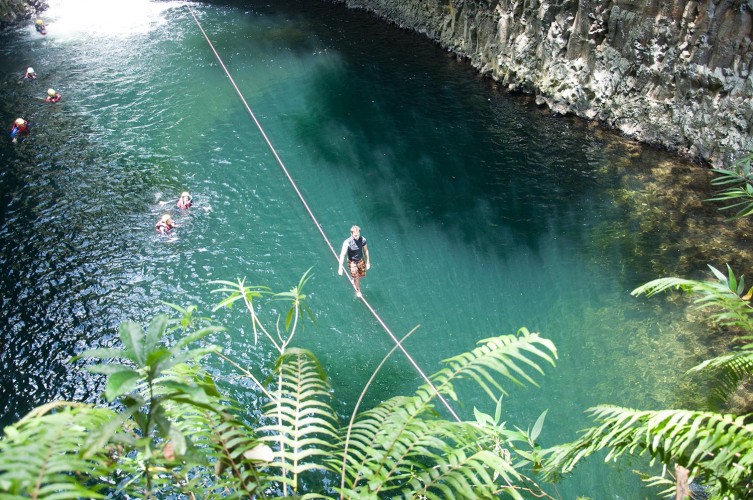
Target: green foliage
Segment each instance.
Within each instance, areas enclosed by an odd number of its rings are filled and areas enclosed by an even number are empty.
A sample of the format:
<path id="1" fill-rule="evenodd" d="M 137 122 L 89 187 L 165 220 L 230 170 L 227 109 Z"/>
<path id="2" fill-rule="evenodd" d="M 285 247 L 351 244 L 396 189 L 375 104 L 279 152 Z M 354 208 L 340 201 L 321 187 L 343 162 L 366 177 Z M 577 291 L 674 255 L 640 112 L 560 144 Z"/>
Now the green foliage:
<path id="1" fill-rule="evenodd" d="M 717 374 L 717 385 L 715 392 L 718 398 L 722 400 L 735 392 L 742 383 L 750 379 L 753 369 L 753 344 L 749 343 L 742 346 L 738 347 L 732 352 L 709 359 L 692 368 L 691 372 L 709 371 Z"/>
<path id="2" fill-rule="evenodd" d="M 82 453 L 82 444 L 88 436 L 88 429 L 98 427 L 113 419 L 115 415 L 111 410 L 81 404 L 60 402 L 42 406 L 34 410 L 16 424 L 6 427 L 0 445 L 0 490 L 3 494 L 2 498 L 56 498 L 60 499 L 93 498 L 104 498 L 102 491 L 105 485 L 98 481 L 98 477 L 112 473 L 108 450 L 105 446 L 86 458 Z"/>
<path id="3" fill-rule="evenodd" d="M 250 315 L 256 344 L 258 343 L 259 331 L 268 339 L 280 354 L 284 353 L 287 346 L 291 343 L 299 323 L 300 316 L 305 312 L 313 321 L 314 317 L 305 302 L 306 296 L 302 291 L 311 276 L 311 267 L 304 274 L 297 285 L 289 291 L 273 294 L 267 287 L 257 286 L 245 286 L 245 279 L 239 279 L 234 282 L 223 280 L 212 281 L 211 284 L 221 286 L 212 292 L 227 295 L 214 307 L 213 312 L 223 308 L 230 308 L 236 302 L 242 299 Z M 259 318 L 253 304 L 254 299 L 260 299 L 271 294 L 271 300 L 290 302 L 290 307 L 285 317 L 284 330 L 280 328 L 278 317 L 276 335 L 272 335 Z"/>
<path id="4" fill-rule="evenodd" d="M 89 366 L 89 371 L 108 375 L 104 396 L 109 403 L 118 400 L 122 410 L 105 425 L 90 429 L 83 455 L 87 457 L 114 442 L 126 448 L 120 456 L 118 465 L 123 475 L 130 476 L 119 488 L 135 489 L 147 498 L 170 491 L 175 480 L 170 472 L 177 457 L 187 461 L 190 444 L 179 424 L 180 419 L 171 418 L 171 412 L 184 405 L 211 411 L 218 411 L 217 399 L 219 395 L 213 381 L 208 376 L 182 370 L 182 366 L 218 350 L 212 346 L 191 349 L 187 346 L 222 328 L 209 326 L 186 334 L 171 346 L 166 335 L 170 322 L 166 315 L 158 315 L 151 322 L 145 332 L 138 323 L 128 321 L 121 323 L 118 334 L 123 347 L 88 350 L 73 359 L 90 358 L 108 360 L 105 364 Z M 184 315 L 184 319 L 193 312 L 189 307 Z"/>
<path id="5" fill-rule="evenodd" d="M 727 266 L 727 276 L 709 264 L 709 266 L 717 281 L 702 281 L 677 278 L 663 278 L 651 281 L 635 289 L 631 294 L 635 296 L 645 294 L 650 297 L 670 289 L 680 289 L 696 296 L 695 305 L 708 312 L 709 319 L 725 326 L 731 326 L 739 328 L 747 332 L 753 332 L 753 309 L 750 304 L 751 291 L 744 295 L 745 284 L 743 275 L 737 278 L 731 268 Z"/>
<path id="6" fill-rule="evenodd" d="M 645 294 L 649 296 L 674 288 L 680 289 L 696 296 L 694 303 L 698 308 L 706 312 L 709 320 L 728 327 L 734 327 L 747 334 L 739 336 L 740 340 L 747 341 L 753 339 L 753 308 L 750 303 L 752 289 L 745 293 L 744 276 L 737 277 L 728 265 L 726 275 L 712 266 L 709 266 L 717 281 L 700 281 L 675 278 L 665 278 L 652 281 L 634 290 L 633 295 Z M 718 384 L 715 390 L 719 399 L 723 399 L 736 390 L 740 383 L 748 379 L 753 373 L 753 344 L 749 343 L 738 347 L 732 352 L 705 361 L 690 370 L 691 372 L 712 371 L 717 375 Z"/>
<path id="7" fill-rule="evenodd" d="M 270 485 L 270 480 L 258 469 L 271 461 L 271 450 L 258 440 L 255 432 L 236 415 L 238 410 L 219 400 L 214 402 L 215 411 L 187 407 L 175 408 L 169 412 L 188 442 L 192 443 L 195 467 L 185 476 L 187 480 L 182 488 L 186 492 L 194 492 L 196 498 L 248 498 L 262 491 Z"/>
<path id="8" fill-rule="evenodd" d="M 0 444 L 0 497 L 65 498 L 135 497 L 148 499 L 174 497 L 213 499 L 266 497 L 325 498 L 337 492 L 344 498 L 490 498 L 502 495 L 521 499 L 526 491 L 542 492 L 525 474 L 532 467 L 539 467 L 541 452 L 535 442 L 545 421 L 543 414 L 528 432 L 502 422 L 501 401 L 507 385 L 533 384 L 541 363 L 554 364 L 556 349 L 551 342 L 525 330 L 481 341 L 473 351 L 444 361 L 445 366 L 410 397 L 394 397 L 353 417 L 351 425 L 341 427 L 332 404 L 333 393 L 325 371 L 311 351 L 288 346 L 300 325 L 301 314 L 308 311 L 304 303 L 308 271 L 293 290 L 276 295 L 261 287 L 247 287 L 243 280 L 216 282 L 225 296 L 217 307 L 227 307 L 242 299 L 258 329 L 280 353 L 268 379 L 262 383 L 248 370 L 241 370 L 257 384 L 264 411 L 257 420 L 221 396 L 212 379 L 197 364 L 205 354 L 220 354 L 215 346 L 193 346 L 218 328 L 211 325 L 192 330 L 194 324 L 208 321 L 195 315 L 196 308 L 168 305 L 182 316 L 176 321 L 158 315 L 144 331 L 136 322 L 123 322 L 118 330 L 121 347 L 89 350 L 76 358 L 106 360 L 87 369 L 107 376 L 104 394 L 112 409 L 65 403 L 40 407 L 14 426 L 8 427 Z M 441 395 L 458 401 L 455 384 L 462 379 L 477 384 L 496 402 L 494 416 L 474 408 L 474 421 L 452 421 L 442 418 L 434 403 Z M 264 298 L 289 301 L 290 308 L 274 335 L 260 321 L 252 301 Z M 341 488 L 322 486 L 324 477 Z"/>
<path id="9" fill-rule="evenodd" d="M 484 340 L 471 352 L 445 360 L 446 367 L 430 378 L 437 393 L 427 384 L 420 387 L 414 396 L 393 398 L 359 416 L 354 422 L 346 437 L 348 444 L 345 466 L 346 473 L 343 494 L 350 498 L 366 498 L 370 495 L 384 494 L 393 497 L 413 498 L 424 496 L 428 498 L 488 497 L 504 493 L 514 498 L 521 498 L 518 488 L 527 479 L 517 470 L 530 462 L 533 455 L 516 444 L 533 444 L 543 422 L 538 422 L 533 433 L 507 429 L 505 424 L 499 422 L 500 405 L 494 419 L 476 409 L 477 422 L 452 422 L 441 419 L 432 403 L 439 393 L 458 400 L 452 382 L 463 379 L 475 381 L 496 400 L 495 391 L 501 394 L 505 392 L 495 376 L 501 374 L 509 381 L 520 385 L 522 380 L 536 384 L 521 365 L 536 373 L 541 371 L 536 360 L 553 363 L 557 352 L 550 341 L 522 329 L 517 336 L 502 336 Z"/>
<path id="10" fill-rule="evenodd" d="M 753 213 L 753 172 L 751 172 L 751 162 L 753 159 L 753 153 L 746 156 L 733 165 L 730 169 L 716 168 L 712 170 L 719 175 L 711 184 L 718 186 L 729 186 L 717 193 L 716 196 L 707 201 L 718 201 L 728 203 L 720 210 L 736 210 L 735 214 L 730 217 L 730 219 L 737 219 L 748 216 Z"/>
<path id="11" fill-rule="evenodd" d="M 315 356 L 308 350 L 291 348 L 276 361 L 275 372 L 279 377 L 278 389 L 272 393 L 273 399 L 266 404 L 263 419 L 265 423 L 256 430 L 261 436 L 260 441 L 274 447 L 274 460 L 268 465 L 273 475 L 269 478 L 283 485 L 283 492 L 287 494 L 288 486 L 296 496 L 299 492 L 299 477 L 308 471 L 325 470 L 324 461 L 330 457 L 339 441 L 337 416 L 328 401 L 331 397 L 327 376 Z"/>
<path id="12" fill-rule="evenodd" d="M 575 442 L 553 448 L 543 472 L 550 477 L 559 472 L 568 472 L 582 459 L 604 449 L 609 450 L 605 460 L 615 460 L 626 453 L 649 454 L 653 459 L 665 464 L 678 463 L 691 470 L 690 480 L 701 478 L 715 498 L 747 498 L 751 493 L 751 478 L 753 474 L 753 425 L 746 422 L 749 416 L 737 416 L 714 413 L 678 410 L 642 411 L 611 406 L 601 406 L 588 410 L 598 424 L 587 430 L 585 434 Z"/>
<path id="13" fill-rule="evenodd" d="M 606 461 L 615 460 L 626 454 L 648 454 L 654 463 L 662 463 L 665 473 L 661 476 L 643 477 L 648 484 L 665 488 L 663 494 L 672 495 L 679 489 L 678 478 L 671 480 L 666 477 L 666 472 L 674 463 L 689 470 L 688 482 L 703 482 L 712 498 L 728 499 L 749 498 L 753 493 L 753 415 L 733 415 L 699 411 L 679 410 L 644 411 L 610 406 L 599 406 L 588 410 L 597 424 L 590 428 L 576 441 L 548 449 L 544 469 L 544 476 L 551 479 L 562 473 L 568 473 L 583 459 L 603 450 L 607 451 Z M 652 281 L 634 290 L 631 294 L 651 296 L 672 289 L 679 289 L 697 296 L 693 304 L 707 314 L 710 320 L 721 325 L 738 329 L 745 333 L 740 339 L 750 340 L 753 329 L 753 310 L 750 305 L 751 291 L 746 294 L 743 276 L 737 277 L 728 265 L 726 275 L 709 265 L 716 281 L 700 281 L 675 278 L 665 278 Z M 746 344 L 730 353 L 705 361 L 690 370 L 694 372 L 714 370 L 717 376 L 719 396 L 725 397 L 753 374 L 753 344 Z M 683 491 L 688 484 L 681 484 Z"/>

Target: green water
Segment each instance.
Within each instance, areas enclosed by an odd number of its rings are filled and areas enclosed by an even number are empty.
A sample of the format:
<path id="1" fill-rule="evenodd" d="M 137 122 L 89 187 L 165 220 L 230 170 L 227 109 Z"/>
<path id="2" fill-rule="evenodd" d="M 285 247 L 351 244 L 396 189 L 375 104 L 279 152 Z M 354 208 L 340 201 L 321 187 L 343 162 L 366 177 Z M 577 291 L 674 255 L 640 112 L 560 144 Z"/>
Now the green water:
<path id="1" fill-rule="evenodd" d="M 682 374 L 703 356 L 703 347 L 677 325 L 678 318 L 661 299 L 646 301 L 629 297 L 629 290 L 671 268 L 678 255 L 664 243 L 683 238 L 646 219 L 660 210 L 660 219 L 674 217 L 672 206 L 647 203 L 647 214 L 636 212 L 630 193 L 642 190 L 648 170 L 658 163 L 687 166 L 662 153 L 623 142 L 576 120 L 551 115 L 522 97 L 506 95 L 466 65 L 420 37 L 334 4 L 290 0 L 194 4 L 202 23 L 336 250 L 354 223 L 360 225 L 369 245 L 373 267 L 362 283 L 364 296 L 398 337 L 421 325 L 405 346 L 427 373 L 438 370 L 441 359 L 473 348 L 477 340 L 527 327 L 555 341 L 561 358 L 535 388 L 513 389 L 505 406 L 508 421 L 525 428 L 548 408 L 543 446 L 569 440 L 588 423 L 583 410 L 601 402 L 652 409 L 686 404 L 697 396 Z M 347 415 L 368 376 L 393 344 L 336 271 L 336 263 L 188 13 L 179 2 L 104 2 L 57 0 L 49 10 L 50 33 L 43 38 L 26 27 L 0 33 L 1 117 L 9 126 L 18 115 L 32 122 L 32 135 L 20 145 L 0 144 L 0 263 L 3 268 L 1 325 L 2 423 L 12 422 L 36 405 L 55 398 L 94 399 L 102 383 L 67 364 L 67 358 L 87 348 L 113 345 L 119 321 L 130 318 L 144 323 L 167 308 L 159 301 L 198 305 L 206 315 L 217 300 L 208 281 L 246 277 L 247 282 L 287 291 L 310 266 L 314 274 L 306 290 L 317 323 L 308 325 L 297 341 L 317 353 L 331 376 L 343 415 Z M 595 499 L 652 497 L 629 471 L 635 463 L 606 468 L 592 460 L 550 493 L 565 499 L 581 494 Z M 273 356 L 267 344 L 257 344 L 241 310 L 214 315 L 229 328 L 211 339 L 242 364 L 255 368 Z M 367 396 L 370 403 L 412 391 L 421 381 L 409 362 L 397 354 Z M 254 408 L 257 397 L 229 366 L 213 361 L 214 372 L 240 400 Z M 172 239 L 156 236 L 153 223 L 169 211 L 179 225 Z M 471 391 L 457 411 L 470 419 L 474 405 L 491 412 L 494 404 Z M 194 195 L 194 208 L 181 214 L 173 208 L 179 192 L 188 189 Z M 63 94 L 63 102 L 53 106 L 39 100 L 50 85 Z M 37 84 L 19 81 L 29 64 L 40 74 Z"/>

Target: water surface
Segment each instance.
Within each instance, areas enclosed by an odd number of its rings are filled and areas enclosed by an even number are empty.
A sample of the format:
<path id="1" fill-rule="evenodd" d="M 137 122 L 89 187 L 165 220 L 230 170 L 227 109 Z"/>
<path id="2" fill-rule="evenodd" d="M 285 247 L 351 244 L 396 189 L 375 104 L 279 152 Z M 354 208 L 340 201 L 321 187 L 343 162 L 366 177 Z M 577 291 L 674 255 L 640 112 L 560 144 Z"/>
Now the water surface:
<path id="1" fill-rule="evenodd" d="M 684 329 L 681 313 L 660 300 L 631 299 L 628 292 L 646 280 L 676 271 L 684 232 L 676 200 L 650 195 L 658 167 L 691 184 L 689 197 L 706 198 L 706 173 L 663 153 L 636 146 L 574 119 L 551 115 L 520 96 L 506 95 L 463 63 L 420 37 L 340 6 L 313 1 L 193 3 L 202 23 L 336 249 L 353 223 L 361 225 L 372 255 L 372 268 L 363 284 L 364 295 L 398 337 L 421 325 L 405 346 L 428 373 L 437 370 L 441 359 L 473 348 L 477 340 L 527 327 L 555 341 L 561 358 L 535 388 L 513 389 L 505 406 L 509 422 L 525 428 L 548 408 L 543 446 L 572 439 L 588 423 L 583 410 L 600 402 L 654 409 L 696 402 L 698 390 L 681 375 L 705 354 L 704 346 Z M 32 135 L 18 146 L 0 140 L 1 353 L 0 420 L 7 425 L 39 404 L 57 398 L 94 400 L 102 384 L 66 362 L 85 348 L 114 345 L 117 323 L 128 318 L 144 323 L 167 307 L 160 301 L 198 305 L 206 315 L 217 300 L 208 281 L 246 277 L 248 282 L 287 291 L 310 266 L 314 274 L 307 291 L 316 319 L 297 339 L 319 355 L 331 376 L 343 416 L 351 409 L 361 387 L 393 343 L 336 273 L 336 263 L 181 2 L 104 2 L 57 0 L 48 12 L 49 34 L 42 38 L 29 26 L 0 33 L 0 76 L 4 90 L 0 115 L 9 126 L 18 115 L 32 122 Z M 561 498 L 650 498 L 626 464 L 608 470 L 593 460 L 556 488 Z M 211 339 L 242 364 L 257 367 L 273 357 L 268 345 L 256 344 L 242 311 L 214 315 L 229 328 Z M 409 363 L 397 355 L 369 393 L 369 403 L 413 390 L 421 381 Z M 229 366 L 212 362 L 231 392 L 252 408 L 257 400 Z M 152 226 L 167 211 L 179 224 L 172 239 L 157 236 Z M 457 410 L 470 419 L 474 405 L 491 412 L 494 404 L 472 393 Z M 194 194 L 195 208 L 181 213 L 173 204 L 183 189 Z M 690 216 L 700 225 L 717 220 L 714 211 L 696 206 Z M 63 93 L 63 101 L 53 106 L 40 100 L 49 86 Z M 682 272 L 701 273 L 705 262 L 686 258 Z M 19 81 L 29 64 L 40 74 L 36 84 Z"/>

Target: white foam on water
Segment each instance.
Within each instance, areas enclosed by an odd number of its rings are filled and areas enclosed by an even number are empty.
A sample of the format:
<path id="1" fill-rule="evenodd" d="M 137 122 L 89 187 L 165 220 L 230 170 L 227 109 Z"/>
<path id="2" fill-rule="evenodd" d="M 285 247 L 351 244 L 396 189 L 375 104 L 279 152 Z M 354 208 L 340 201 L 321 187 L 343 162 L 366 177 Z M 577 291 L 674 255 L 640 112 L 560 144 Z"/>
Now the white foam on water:
<path id="1" fill-rule="evenodd" d="M 165 11 L 183 6 L 181 1 L 157 2 L 146 0 L 50 0 L 48 10 L 43 13 L 42 18 L 48 26 L 48 36 L 59 39 L 76 38 L 82 36 L 107 37 L 122 37 L 145 33 L 166 22 Z"/>

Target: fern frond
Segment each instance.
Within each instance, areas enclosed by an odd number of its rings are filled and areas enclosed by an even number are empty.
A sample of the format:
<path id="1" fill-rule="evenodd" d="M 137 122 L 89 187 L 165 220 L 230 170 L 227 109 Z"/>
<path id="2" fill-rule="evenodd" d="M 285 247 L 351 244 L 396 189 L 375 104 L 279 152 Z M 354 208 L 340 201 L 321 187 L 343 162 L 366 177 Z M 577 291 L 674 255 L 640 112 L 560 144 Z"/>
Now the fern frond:
<path id="1" fill-rule="evenodd" d="M 353 446 L 358 450 L 353 456 L 368 458 L 359 462 L 348 460 L 348 478 L 346 491 L 355 499 L 373 493 L 381 496 L 411 498 L 424 495 L 428 498 L 490 498 L 522 477 L 510 460 L 511 455 L 500 447 L 501 443 L 493 438 L 497 433 L 471 423 L 461 423 L 439 420 L 433 412 L 427 410 L 423 418 L 408 418 L 408 413 L 394 408 L 390 414 L 399 416 L 384 420 L 386 426 L 374 435 L 374 440 L 371 444 L 359 440 Z M 517 497 L 517 492 L 509 491 L 510 496 Z M 401 423 L 405 429 L 398 430 Z"/>
<path id="2" fill-rule="evenodd" d="M 501 336 L 480 341 L 481 345 L 469 353 L 445 360 L 447 367 L 431 377 L 434 387 L 422 384 L 414 397 L 394 399 L 365 414 L 354 423 L 351 439 L 352 453 L 346 458 L 347 486 L 352 491 L 389 491 L 402 488 L 406 481 L 418 474 L 427 473 L 432 467 L 440 470 L 449 465 L 448 459 L 457 451 L 473 456 L 482 451 L 481 441 L 484 436 L 477 427 L 440 420 L 432 405 L 437 392 L 455 397 L 453 382 L 460 379 L 474 380 L 496 401 L 495 391 L 506 392 L 494 376 L 502 375 L 517 385 L 526 382 L 535 384 L 531 373 L 543 373 L 536 361 L 542 360 L 554 364 L 556 349 L 550 341 L 521 328 L 518 335 Z M 500 464 L 490 463 L 485 466 L 505 478 L 512 474 L 508 471 L 503 474 L 494 468 Z M 455 477 L 447 476 L 447 482 L 456 482 Z M 438 490 L 452 487 L 442 483 Z"/>
<path id="3" fill-rule="evenodd" d="M 520 474 L 501 456 L 486 450 L 480 450 L 470 454 L 461 449 L 450 454 L 442 464 L 428 469 L 418 474 L 410 482 L 412 498 L 423 496 L 430 498 L 496 498 L 500 489 L 495 483 L 491 475 L 495 473 L 504 478 L 507 484 L 511 485 L 513 481 L 521 478 Z M 523 499 L 516 489 L 510 487 L 503 490 L 514 498 Z"/>
<path id="4" fill-rule="evenodd" d="M 693 287 L 699 282 L 692 280 L 673 277 L 669 278 L 661 278 L 653 280 L 638 287 L 631 292 L 632 296 L 646 295 L 647 297 L 651 297 L 659 293 L 672 289 L 677 289 L 689 292 L 693 290 Z"/>
<path id="5" fill-rule="evenodd" d="M 524 381 L 537 386 L 529 372 L 544 373 L 536 361 L 545 361 L 553 366 L 557 355 L 556 348 L 550 340 L 541 337 L 536 333 L 532 333 L 522 327 L 516 335 L 506 335 L 482 340 L 478 342 L 480 346 L 469 352 L 442 361 L 448 366 L 432 376 L 431 380 L 440 392 L 455 397 L 452 382 L 456 379 L 469 379 L 474 381 L 496 402 L 502 394 L 508 393 L 497 380 L 497 375 L 502 375 L 508 380 L 517 385 L 524 385 Z M 417 395 L 428 402 L 435 397 L 434 391 L 427 385 L 423 385 L 417 390 Z"/>
<path id="6" fill-rule="evenodd" d="M 733 187 L 729 187 L 717 193 L 714 197 L 705 201 L 719 201 L 726 202 L 732 200 L 741 200 L 723 207 L 719 210 L 727 210 L 739 208 L 736 214 L 729 218 L 733 220 L 741 218 L 749 215 L 753 212 L 753 176 L 751 170 L 751 160 L 753 156 L 747 155 L 733 165 L 731 169 L 714 168 L 713 171 L 718 174 L 718 177 L 712 180 L 712 185 L 721 186 L 736 184 L 737 186 Z"/>
<path id="7" fill-rule="evenodd" d="M 395 397 L 382 403 L 376 407 L 360 414 L 358 419 L 352 424 L 347 461 L 346 481 L 356 478 L 362 473 L 362 464 L 371 453 L 376 437 L 385 426 L 387 421 L 392 415 L 395 409 L 405 404 L 406 397 Z M 332 461 L 333 469 L 340 466 L 342 462 L 340 454 L 339 461 Z M 352 483 L 347 484 L 352 487 Z"/>
<path id="8" fill-rule="evenodd" d="M 738 280 L 728 266 L 728 277 L 713 267 L 709 266 L 718 281 L 703 281 L 674 278 L 663 278 L 654 280 L 639 287 L 632 291 L 630 295 L 637 296 L 644 294 L 649 297 L 672 288 L 680 289 L 698 296 L 693 302 L 698 308 L 709 312 L 709 319 L 719 324 L 738 327 L 748 331 L 753 331 L 753 308 L 747 298 L 743 297 L 744 291 L 744 281 L 742 277 Z"/>
<path id="9" fill-rule="evenodd" d="M 722 401 L 737 390 L 741 383 L 750 379 L 753 375 L 753 344 L 748 344 L 730 353 L 707 360 L 689 370 L 689 372 L 699 372 L 704 371 L 717 373 L 718 377 L 716 381 L 717 385 L 714 389 L 715 395 Z"/>
<path id="10" fill-rule="evenodd" d="M 125 445 L 117 455 L 118 496 L 143 496 L 147 489 L 159 499 L 183 495 L 188 497 L 209 499 L 248 498 L 258 494 L 258 490 L 266 484 L 257 473 L 258 461 L 248 459 L 245 455 L 256 444 L 253 432 L 244 424 L 232 415 L 238 410 L 222 399 L 211 377 L 196 365 L 177 364 L 163 372 L 152 387 L 152 401 L 158 402 L 154 414 L 159 430 L 149 442 L 151 461 L 146 462 L 140 444 L 145 442 L 140 431 L 122 432 L 130 430 L 147 394 L 143 392 L 141 403 L 130 405 L 106 424 L 92 434 L 85 444 L 96 450 L 109 440 Z"/>
<path id="11" fill-rule="evenodd" d="M 701 476 L 715 494 L 726 494 L 744 491 L 753 472 L 753 425 L 745 421 L 751 417 L 681 410 L 646 411 L 610 406 L 599 406 L 589 410 L 598 425 L 591 428 L 577 441 L 550 449 L 543 473 L 550 478 L 559 471 L 568 472 L 582 459 L 602 450 L 608 450 L 606 461 L 613 460 L 624 454 L 646 454 L 668 466 L 677 462 L 692 471 L 690 479 Z"/>
<path id="12" fill-rule="evenodd" d="M 111 410 L 81 404 L 60 402 L 42 407 L 15 424 L 5 428 L 3 438 L 0 442 L 0 493 L 33 498 L 105 498 L 100 492 L 104 485 L 99 482 L 99 477 L 108 473 L 108 462 L 106 450 L 100 450 L 90 458 L 82 458 L 81 445 L 92 430 L 103 425 L 115 416 Z"/>
<path id="13" fill-rule="evenodd" d="M 339 442 L 337 418 L 336 414 L 328 402 L 331 397 L 331 389 L 324 373 L 316 357 L 309 351 L 302 349 L 289 349 L 278 362 L 275 368 L 278 384 L 277 388 L 271 392 L 274 399 L 264 407 L 263 421 L 270 422 L 256 429 L 260 436 L 259 441 L 269 444 L 273 448 L 274 460 L 268 467 L 279 472 L 270 478 L 290 487 L 296 492 L 299 485 L 299 476 L 307 471 L 326 470 L 323 464 L 330 458 L 335 447 Z"/>
<path id="14" fill-rule="evenodd" d="M 439 428 L 450 423 L 430 418 L 416 418 L 412 404 L 394 409 L 381 430 L 377 433 L 365 460 L 361 465 L 360 474 L 369 482 L 368 488 L 377 492 L 390 490 L 400 486 L 413 470 L 422 470 L 430 464 L 440 463 L 452 449 L 441 437 L 443 433 Z"/>

